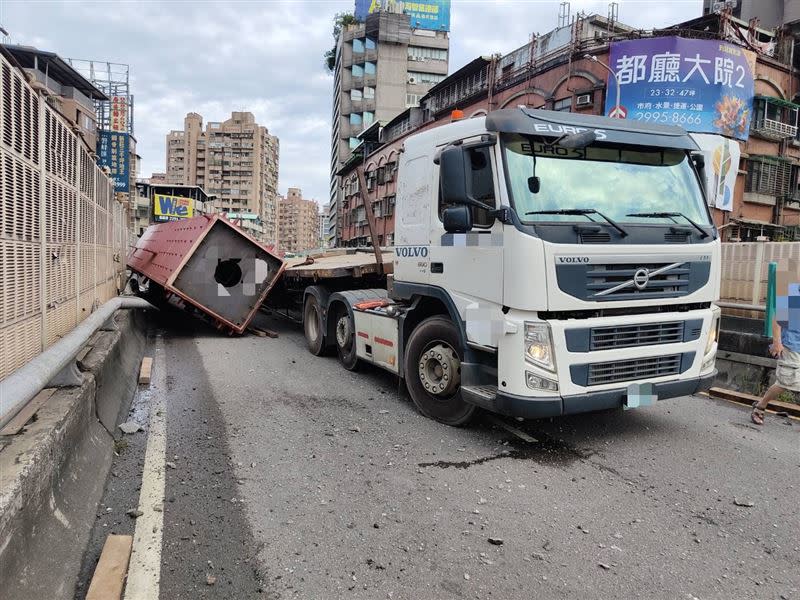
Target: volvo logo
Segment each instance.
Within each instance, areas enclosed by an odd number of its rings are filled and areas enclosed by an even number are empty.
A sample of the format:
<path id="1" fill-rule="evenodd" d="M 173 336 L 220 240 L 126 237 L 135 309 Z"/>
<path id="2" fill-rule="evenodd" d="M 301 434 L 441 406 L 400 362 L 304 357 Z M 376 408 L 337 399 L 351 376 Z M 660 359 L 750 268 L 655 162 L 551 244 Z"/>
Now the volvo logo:
<path id="1" fill-rule="evenodd" d="M 633 281 L 634 285 L 638 290 L 642 290 L 646 288 L 649 282 L 650 277 L 650 273 L 648 269 L 644 268 L 639 268 L 635 273 L 633 277 Z"/>

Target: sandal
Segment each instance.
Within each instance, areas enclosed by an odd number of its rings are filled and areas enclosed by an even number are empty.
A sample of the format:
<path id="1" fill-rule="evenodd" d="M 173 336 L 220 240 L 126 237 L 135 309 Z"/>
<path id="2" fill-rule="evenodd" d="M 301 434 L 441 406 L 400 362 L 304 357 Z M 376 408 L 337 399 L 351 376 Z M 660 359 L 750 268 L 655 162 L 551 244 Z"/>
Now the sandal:
<path id="1" fill-rule="evenodd" d="M 765 409 L 758 408 L 755 404 L 751 413 L 751 421 L 755 424 L 760 425 L 764 425 Z"/>

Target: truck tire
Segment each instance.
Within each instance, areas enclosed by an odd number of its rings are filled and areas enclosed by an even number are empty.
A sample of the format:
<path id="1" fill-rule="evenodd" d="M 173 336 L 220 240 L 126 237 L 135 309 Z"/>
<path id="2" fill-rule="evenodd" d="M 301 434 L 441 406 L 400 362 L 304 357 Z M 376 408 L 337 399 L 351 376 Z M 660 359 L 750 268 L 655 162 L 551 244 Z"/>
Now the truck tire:
<path id="1" fill-rule="evenodd" d="M 358 363 L 356 348 L 355 331 L 354 321 L 348 310 L 343 304 L 336 303 L 333 313 L 337 352 L 341 363 L 344 368 L 350 371 L 356 370 Z"/>
<path id="2" fill-rule="evenodd" d="M 414 404 L 423 415 L 451 426 L 462 426 L 467 424 L 477 412 L 477 407 L 464 401 L 461 396 L 460 385 L 460 363 L 463 356 L 456 327 L 447 317 L 436 316 L 423 320 L 411 333 L 406 347 L 405 360 L 405 379 L 408 390 Z"/>
<path id="3" fill-rule="evenodd" d="M 311 353 L 316 356 L 322 355 L 325 350 L 325 341 L 322 312 L 318 299 L 313 294 L 309 294 L 306 298 L 304 309 L 303 318 L 304 333 L 308 348 Z"/>

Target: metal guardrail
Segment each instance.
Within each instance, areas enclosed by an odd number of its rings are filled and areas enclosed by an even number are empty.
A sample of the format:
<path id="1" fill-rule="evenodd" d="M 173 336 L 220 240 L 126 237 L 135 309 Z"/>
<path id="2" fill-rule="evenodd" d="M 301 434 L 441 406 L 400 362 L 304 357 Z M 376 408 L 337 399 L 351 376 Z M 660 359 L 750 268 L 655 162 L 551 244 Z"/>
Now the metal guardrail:
<path id="1" fill-rule="evenodd" d="M 154 308 L 149 302 L 137 297 L 115 297 L 102 305 L 83 321 L 58 341 L 0 382 L 0 429 L 9 422 L 43 389 L 72 363 L 80 350 L 94 333 L 110 320 L 116 311 L 121 308 L 139 308 L 143 309 Z"/>

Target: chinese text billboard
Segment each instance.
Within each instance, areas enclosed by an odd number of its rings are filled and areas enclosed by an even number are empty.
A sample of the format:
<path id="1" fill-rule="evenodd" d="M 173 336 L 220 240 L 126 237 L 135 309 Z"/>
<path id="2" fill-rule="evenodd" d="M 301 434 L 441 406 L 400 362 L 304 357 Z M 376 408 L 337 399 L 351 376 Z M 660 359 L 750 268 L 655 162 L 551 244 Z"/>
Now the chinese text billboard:
<path id="1" fill-rule="evenodd" d="M 168 221 L 193 217 L 194 204 L 192 198 L 159 194 L 155 194 L 153 202 L 155 221 Z"/>
<path id="2" fill-rule="evenodd" d="M 98 140 L 98 162 L 101 167 L 108 167 L 114 184 L 114 192 L 129 192 L 129 138 L 128 133 L 100 130 Z"/>
<path id="3" fill-rule="evenodd" d="M 663 37 L 611 43 L 609 62 L 619 81 L 621 93 L 619 114 L 615 114 L 615 84 L 612 80 L 607 87 L 606 115 L 668 125 L 679 125 L 692 132 L 713 133 L 744 140 L 748 137 L 754 91 L 755 54 L 733 44 L 715 40 L 701 40 L 672 37 Z"/>
<path id="4" fill-rule="evenodd" d="M 111 100 L 110 127 L 111 131 L 128 132 L 127 117 L 128 101 L 126 96 L 113 96 Z"/>
<path id="5" fill-rule="evenodd" d="M 420 29 L 450 31 L 450 0 L 429 0 L 413 1 L 385 0 L 355 0 L 355 17 L 362 22 L 366 19 L 367 15 L 380 10 L 407 14 L 410 19 L 411 28 Z"/>

